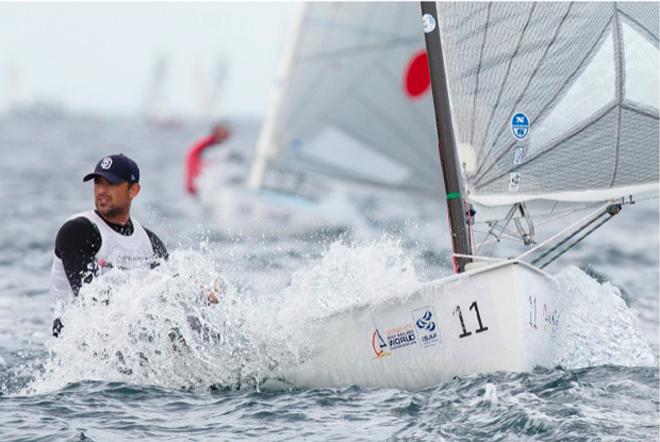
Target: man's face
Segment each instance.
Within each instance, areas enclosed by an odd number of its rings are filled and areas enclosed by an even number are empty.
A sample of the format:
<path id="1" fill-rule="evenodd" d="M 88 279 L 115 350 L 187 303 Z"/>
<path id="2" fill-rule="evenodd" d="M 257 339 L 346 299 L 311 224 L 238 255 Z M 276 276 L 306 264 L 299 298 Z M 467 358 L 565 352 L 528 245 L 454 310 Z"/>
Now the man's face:
<path id="1" fill-rule="evenodd" d="M 106 179 L 98 176 L 94 178 L 94 184 L 95 206 L 98 211 L 107 218 L 111 218 L 118 215 L 128 214 L 132 200 L 137 194 L 140 188 L 139 184 L 124 182 L 117 184 L 113 184 Z"/>

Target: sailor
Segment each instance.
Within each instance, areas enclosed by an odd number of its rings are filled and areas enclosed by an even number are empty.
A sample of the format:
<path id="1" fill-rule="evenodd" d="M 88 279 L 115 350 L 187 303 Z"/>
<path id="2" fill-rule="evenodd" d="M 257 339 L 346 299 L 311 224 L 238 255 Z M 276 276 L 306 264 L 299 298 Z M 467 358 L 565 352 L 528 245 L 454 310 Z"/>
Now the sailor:
<path id="1" fill-rule="evenodd" d="M 130 216 L 131 203 L 140 191 L 140 173 L 137 164 L 130 158 L 122 154 L 105 156 L 97 164 L 95 170 L 84 177 L 83 182 L 94 180 L 94 199 L 96 209 L 71 215 L 58 231 L 55 242 L 54 257 L 51 272 L 51 291 L 55 304 L 55 317 L 52 330 L 54 336 L 58 337 L 63 326 L 59 316 L 63 305 L 74 296 L 77 296 L 82 284 L 91 282 L 93 278 L 105 270 L 113 267 L 124 268 L 131 268 L 138 265 L 157 265 L 159 259 L 168 259 L 168 253 L 163 243 L 156 234 L 145 228 L 136 220 Z"/>
<path id="2" fill-rule="evenodd" d="M 202 153 L 210 147 L 222 143 L 229 138 L 230 134 L 229 128 L 225 124 L 219 123 L 213 127 L 210 134 L 196 141 L 189 149 L 186 155 L 185 178 L 187 192 L 193 195 L 197 194 L 197 188 L 196 181 L 203 168 Z"/>

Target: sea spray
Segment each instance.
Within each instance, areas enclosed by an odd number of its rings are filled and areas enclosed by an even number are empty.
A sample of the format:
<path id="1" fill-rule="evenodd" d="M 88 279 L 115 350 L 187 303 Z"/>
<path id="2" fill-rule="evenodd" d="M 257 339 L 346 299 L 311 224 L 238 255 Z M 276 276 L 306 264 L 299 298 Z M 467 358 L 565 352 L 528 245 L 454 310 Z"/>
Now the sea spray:
<path id="1" fill-rule="evenodd" d="M 323 343 L 316 342 L 314 330 L 323 320 L 343 310 L 410 294 L 419 285 L 412 260 L 396 241 L 384 240 L 354 246 L 340 241 L 330 245 L 321 258 L 294 272 L 289 285 L 282 291 L 267 293 L 240 292 L 222 276 L 222 271 L 206 252 L 186 250 L 174 251 L 169 261 L 150 271 L 142 269 L 127 271 L 112 270 L 83 287 L 78 297 L 66 307 L 62 315 L 64 330 L 60 338 L 48 338 L 46 345 L 49 355 L 43 370 L 28 389 L 33 393 L 61 388 L 67 384 L 85 380 L 114 381 L 188 389 L 213 387 L 234 388 L 257 385 L 266 378 L 276 376 L 281 369 L 302 363 Z M 207 300 L 210 292 L 218 293 L 219 303 L 214 305 Z"/>
<path id="2" fill-rule="evenodd" d="M 649 366 L 656 364 L 651 347 L 642 336 L 637 317 L 624 301 L 618 288 L 608 282 L 600 283 L 575 266 L 569 266 L 555 276 L 560 290 L 560 303 L 563 307 L 560 316 L 558 335 L 559 349 L 556 364 L 569 368 L 578 368 L 602 365 Z"/>
<path id="3" fill-rule="evenodd" d="M 66 307 L 62 315 L 64 329 L 61 338 L 52 338 L 46 343 L 51 358 L 46 362 L 44 375 L 36 379 L 32 389 L 58 388 L 68 383 L 90 379 L 161 385 L 178 388 L 206 387 L 213 381 L 224 382 L 233 371 L 230 358 L 222 358 L 229 348 L 235 348 L 229 342 L 236 331 L 226 326 L 228 307 L 209 303 L 208 292 L 223 292 L 220 297 L 223 304 L 231 303 L 235 295 L 234 290 L 219 274 L 212 262 L 198 252 L 174 252 L 170 261 L 150 271 L 141 270 L 127 271 L 112 270 L 82 288 L 78 297 Z M 222 363 L 219 367 L 216 363 L 220 357 Z"/>
<path id="4" fill-rule="evenodd" d="M 414 260 L 396 239 L 381 240 L 352 245 L 342 241 L 331 244 L 320 257 L 294 272 L 286 288 L 257 293 L 239 290 L 223 276 L 223 272 L 207 251 L 178 250 L 173 253 L 169 261 L 152 270 L 110 271 L 83 288 L 79 296 L 65 309 L 62 319 L 65 325 L 62 337 L 47 339 L 48 359 L 27 392 L 52 391 L 70 383 L 88 380 L 112 381 L 186 389 L 229 388 L 257 388 L 265 380 L 279 379 L 290 367 L 298 367 L 329 346 L 341 347 L 341 343 L 321 341 L 319 330 L 328 321 L 354 309 L 376 307 L 381 304 L 404 299 L 418 289 L 422 282 L 415 271 Z M 577 268 L 569 267 L 557 276 L 563 307 L 559 319 L 558 340 L 561 348 L 556 363 L 568 368 L 605 364 L 649 365 L 654 363 L 651 351 L 636 327 L 636 319 L 613 286 L 596 282 Z M 209 303 L 208 293 L 218 294 L 218 304 Z"/>
<path id="5" fill-rule="evenodd" d="M 385 239 L 359 244 L 333 243 L 320 259 L 297 271 L 292 276 L 291 281 L 273 305 L 272 320 L 267 322 L 268 326 L 262 328 L 260 341 L 268 341 L 271 358 L 277 361 L 272 374 L 277 375 L 293 366 L 298 366 L 330 346 L 341 348 L 342 343 L 320 341 L 320 330 L 328 322 L 350 310 L 404 298 L 415 292 L 420 283 L 415 271 L 413 260 L 396 240 Z"/>

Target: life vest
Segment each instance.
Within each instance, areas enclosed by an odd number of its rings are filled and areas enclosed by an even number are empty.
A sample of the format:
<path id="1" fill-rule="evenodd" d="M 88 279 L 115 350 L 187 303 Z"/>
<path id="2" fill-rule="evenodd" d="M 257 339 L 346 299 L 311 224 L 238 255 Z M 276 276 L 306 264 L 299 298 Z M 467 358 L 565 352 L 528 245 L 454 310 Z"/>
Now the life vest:
<path id="1" fill-rule="evenodd" d="M 134 230 L 130 236 L 123 235 L 115 231 L 95 212 L 90 210 L 70 216 L 67 221 L 80 217 L 84 217 L 97 227 L 101 237 L 101 246 L 95 257 L 100 272 L 111 267 L 129 268 L 146 263 L 154 254 L 150 239 L 141 224 L 132 218 Z M 57 310 L 62 303 L 72 299 L 72 291 L 61 259 L 54 255 L 51 271 L 51 286 L 50 291 Z M 90 273 L 95 269 L 89 268 Z"/>

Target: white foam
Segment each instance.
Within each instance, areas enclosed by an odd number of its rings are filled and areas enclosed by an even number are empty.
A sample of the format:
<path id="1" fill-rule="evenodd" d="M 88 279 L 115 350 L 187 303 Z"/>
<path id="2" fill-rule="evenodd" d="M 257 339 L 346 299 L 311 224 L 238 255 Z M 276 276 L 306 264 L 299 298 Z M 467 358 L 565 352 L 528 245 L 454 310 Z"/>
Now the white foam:
<path id="1" fill-rule="evenodd" d="M 413 293 L 421 283 L 415 271 L 413 258 L 396 241 L 383 240 L 361 245 L 332 244 L 321 257 L 292 274 L 286 289 L 263 293 L 240 292 L 224 280 L 216 263 L 209 258 L 210 252 L 175 251 L 169 261 L 151 271 L 111 271 L 83 288 L 78 299 L 66 308 L 62 317 L 64 328 L 61 338 L 47 338 L 46 347 L 49 353 L 44 373 L 38 375 L 24 393 L 39 393 L 59 389 L 70 383 L 88 380 L 114 381 L 174 388 L 205 389 L 214 384 L 229 388 L 258 386 L 263 379 L 277 379 L 279 372 L 303 361 L 321 346 L 340 345 L 334 342 L 318 342 L 314 328 L 332 316 L 348 310 L 381 303 Z M 568 267 L 557 276 L 564 308 L 561 313 L 558 334 L 561 350 L 556 363 L 568 368 L 607 364 L 632 365 L 654 365 L 653 353 L 639 331 L 635 314 L 628 309 L 616 288 L 609 284 L 600 284 L 575 267 Z M 216 284 L 225 287 L 218 304 L 208 304 L 207 294 Z M 492 402 L 499 400 L 495 389 L 487 389 L 483 398 Z"/>
<path id="2" fill-rule="evenodd" d="M 235 387 L 246 384 L 255 385 L 281 368 L 299 362 L 315 345 L 313 327 L 317 319 L 348 309 L 412 291 L 418 284 L 411 260 L 396 242 L 385 241 L 359 246 L 338 243 L 331 245 L 321 259 L 294 273 L 288 286 L 282 293 L 240 293 L 224 280 L 208 252 L 178 251 L 172 254 L 170 261 L 151 271 L 110 271 L 83 288 L 78 299 L 66 307 L 62 316 L 64 328 L 61 338 L 48 338 L 46 346 L 50 356 L 45 365 L 45 371 L 27 389 L 27 393 L 51 391 L 71 383 L 86 380 L 118 381 L 178 388 L 206 388 L 212 385 Z M 210 305 L 206 299 L 207 293 L 216 282 L 226 287 L 218 305 Z"/>
<path id="3" fill-rule="evenodd" d="M 623 300 L 619 289 L 608 282 L 601 284 L 576 267 L 572 266 L 564 269 L 555 277 L 561 289 L 561 303 L 563 309 L 560 315 L 560 325 L 558 331 L 558 337 L 560 352 L 555 363 L 566 368 L 578 368 L 602 365 L 643 366 L 655 366 L 655 358 L 651 349 L 641 333 L 638 318 Z"/>

